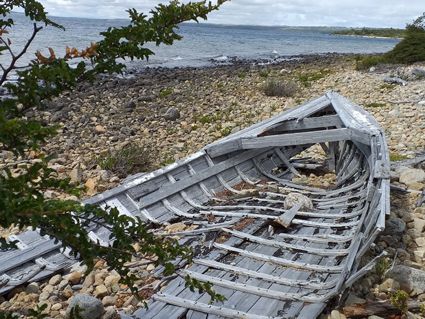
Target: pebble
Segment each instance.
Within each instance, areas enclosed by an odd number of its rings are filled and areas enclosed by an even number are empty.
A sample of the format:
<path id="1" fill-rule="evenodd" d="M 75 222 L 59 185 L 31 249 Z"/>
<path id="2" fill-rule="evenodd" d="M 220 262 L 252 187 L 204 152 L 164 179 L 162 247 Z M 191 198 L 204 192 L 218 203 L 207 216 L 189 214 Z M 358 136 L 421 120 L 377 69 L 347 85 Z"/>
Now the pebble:
<path id="1" fill-rule="evenodd" d="M 113 296 L 105 296 L 104 298 L 103 296 L 102 303 L 105 307 L 110 306 L 116 305 L 115 304 L 117 300 L 117 297 Z"/>
<path id="2" fill-rule="evenodd" d="M 61 282 L 62 278 L 63 277 L 59 274 L 57 274 L 50 278 L 49 283 L 49 285 L 53 285 L 53 286 L 57 285 Z"/>
<path id="3" fill-rule="evenodd" d="M 80 166 L 76 166 L 78 167 L 73 168 L 69 176 L 72 182 L 76 183 L 80 183 L 82 180 L 83 174 L 81 169 Z"/>
<path id="4" fill-rule="evenodd" d="M 96 179 L 90 178 L 85 182 L 86 191 L 88 195 L 94 195 L 96 192 L 97 184 L 95 180 Z"/>
<path id="5" fill-rule="evenodd" d="M 379 291 L 382 292 L 390 292 L 398 290 L 400 288 L 400 284 L 395 280 L 391 278 L 387 278 L 383 283 L 378 286 Z"/>
<path id="6" fill-rule="evenodd" d="M 112 274 L 107 276 L 104 280 L 104 283 L 106 287 L 110 287 L 114 285 L 118 284 L 118 283 L 121 278 L 121 276 L 120 275 L 116 273 L 117 274 Z"/>
<path id="7" fill-rule="evenodd" d="M 51 310 L 56 311 L 60 310 L 61 308 L 62 310 L 62 305 L 61 303 L 57 303 L 53 305 L 52 304 Z"/>
<path id="8" fill-rule="evenodd" d="M 124 317 L 122 316 L 120 316 L 117 311 L 113 306 L 110 306 L 105 309 L 105 312 L 102 318 L 103 319 L 119 319 Z"/>
<path id="9" fill-rule="evenodd" d="M 97 133 L 101 134 L 106 133 L 106 129 L 101 125 L 96 125 L 95 128 L 96 133 Z"/>
<path id="10" fill-rule="evenodd" d="M 78 271 L 74 271 L 76 272 L 73 272 L 64 277 L 70 283 L 73 285 L 77 285 L 80 281 L 82 277 L 82 273 Z"/>
<path id="11" fill-rule="evenodd" d="M 104 285 L 100 285 L 96 287 L 94 291 L 94 295 L 98 298 L 102 298 L 106 296 L 108 293 L 107 287 Z"/>
<path id="12" fill-rule="evenodd" d="M 330 313 L 329 319 L 346 319 L 346 316 L 337 310 L 332 310 L 331 315 Z"/>

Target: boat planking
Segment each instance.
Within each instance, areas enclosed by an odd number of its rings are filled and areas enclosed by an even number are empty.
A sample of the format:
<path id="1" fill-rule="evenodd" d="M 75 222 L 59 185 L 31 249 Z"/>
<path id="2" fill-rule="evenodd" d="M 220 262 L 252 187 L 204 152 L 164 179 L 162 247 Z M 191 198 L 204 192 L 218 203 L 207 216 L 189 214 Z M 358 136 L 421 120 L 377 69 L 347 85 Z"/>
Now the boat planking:
<path id="1" fill-rule="evenodd" d="M 372 268 L 378 256 L 365 266 L 360 267 L 360 259 L 370 248 L 377 236 L 385 228 L 385 217 L 389 212 L 390 169 L 388 149 L 383 131 L 374 118 L 361 108 L 335 92 L 328 92 L 323 96 L 228 136 L 207 146 L 186 158 L 151 173 L 135 175 L 124 181 L 122 185 L 88 199 L 83 203 L 116 208 L 120 214 L 137 217 L 157 227 L 181 222 L 194 227 L 172 234 L 178 237 L 181 244 L 191 245 L 197 253 L 191 265 L 178 265 L 178 276 L 170 281 L 148 301 L 148 308 L 140 308 L 131 316 L 144 319 L 197 318 L 315 318 L 321 313 L 328 302 L 342 293 Z M 34 230 L 10 237 L 18 242 L 18 249 L 0 253 L 0 292 L 5 293 L 17 286 L 44 279 L 55 273 L 67 271 L 77 262 L 60 243 Z M 324 171 L 333 172 L 336 180 L 333 186 L 325 188 L 292 182 L 292 177 L 301 175 L 305 170 L 319 174 Z M 184 278 L 186 274 L 199 281 L 212 283 L 215 291 L 225 297 L 224 301 L 211 303 L 209 294 L 186 288 Z M 109 231 L 102 226 L 89 229 L 90 238 L 98 243 L 109 246 Z M 320 163 L 302 157 L 310 147 L 321 147 L 326 159 Z M 167 236 L 166 232 L 159 230 L 158 236 Z M 160 266 L 155 273 L 160 277 Z"/>

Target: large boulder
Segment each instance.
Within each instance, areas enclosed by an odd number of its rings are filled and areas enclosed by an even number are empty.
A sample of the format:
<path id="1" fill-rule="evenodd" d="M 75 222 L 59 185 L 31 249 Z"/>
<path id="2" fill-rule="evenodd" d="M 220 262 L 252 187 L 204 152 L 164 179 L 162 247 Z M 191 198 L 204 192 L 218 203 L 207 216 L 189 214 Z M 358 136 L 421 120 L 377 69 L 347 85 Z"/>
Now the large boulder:
<path id="1" fill-rule="evenodd" d="M 425 173 L 422 169 L 408 168 L 403 168 L 401 169 L 400 170 L 400 174 L 399 181 L 404 184 L 408 185 L 408 186 L 415 183 L 421 183 L 425 181 Z"/>
<path id="2" fill-rule="evenodd" d="M 417 294 L 425 293 L 425 271 L 402 265 L 396 265 L 392 270 L 388 272 L 387 277 L 391 278 L 395 280 L 399 283 L 401 289 L 402 289 L 409 293 L 413 291 Z"/>
<path id="3" fill-rule="evenodd" d="M 70 319 L 71 311 L 78 305 L 79 310 L 79 314 L 82 319 L 100 319 L 104 312 L 104 306 L 100 300 L 92 296 L 84 294 L 77 294 L 72 298 L 66 311 L 65 317 Z"/>

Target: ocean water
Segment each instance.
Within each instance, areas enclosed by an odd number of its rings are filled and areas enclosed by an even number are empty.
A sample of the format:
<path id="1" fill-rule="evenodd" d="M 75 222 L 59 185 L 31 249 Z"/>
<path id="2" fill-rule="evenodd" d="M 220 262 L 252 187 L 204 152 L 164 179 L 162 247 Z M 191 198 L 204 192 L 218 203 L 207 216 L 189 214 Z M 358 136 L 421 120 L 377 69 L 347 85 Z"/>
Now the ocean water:
<path id="1" fill-rule="evenodd" d="M 158 67 L 205 66 L 214 64 L 227 63 L 238 59 L 261 60 L 266 63 L 296 55 L 331 53 L 378 53 L 385 52 L 391 49 L 398 43 L 397 39 L 370 38 L 334 35 L 330 33 L 338 28 L 326 27 L 271 27 L 216 25 L 204 23 L 186 23 L 181 25 L 178 32 L 183 36 L 183 40 L 175 42 L 172 46 L 162 45 L 158 47 L 152 44 L 146 45 L 156 53 L 147 61 L 136 61 L 128 64 L 132 67 Z M 59 56 L 65 54 L 65 46 L 84 48 L 93 41 L 97 41 L 101 39 L 100 33 L 110 26 L 117 27 L 128 24 L 128 20 L 120 20 L 69 18 L 51 18 L 65 27 L 67 31 L 62 31 L 48 26 L 40 32 L 33 44 L 29 47 L 28 52 L 20 62 L 23 66 L 33 57 L 37 49 L 47 54 L 47 47 L 53 48 Z M 23 14 L 16 13 L 12 15 L 16 22 L 16 26 L 9 35 L 16 53 L 24 45 L 31 32 L 32 24 L 27 21 Z M 3 53 L 0 57 L 0 63 L 7 64 L 8 60 L 7 55 Z"/>

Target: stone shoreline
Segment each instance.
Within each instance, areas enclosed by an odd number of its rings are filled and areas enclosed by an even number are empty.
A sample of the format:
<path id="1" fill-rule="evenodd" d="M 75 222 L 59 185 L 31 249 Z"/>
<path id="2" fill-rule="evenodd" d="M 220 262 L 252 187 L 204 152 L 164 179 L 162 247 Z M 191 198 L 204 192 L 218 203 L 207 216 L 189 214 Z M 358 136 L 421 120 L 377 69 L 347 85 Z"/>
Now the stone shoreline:
<path id="1" fill-rule="evenodd" d="M 425 64 L 410 66 L 387 66 L 363 72 L 355 71 L 355 56 L 330 54 L 304 57 L 269 65 L 259 65 L 262 61 L 244 61 L 235 64 L 201 68 L 158 69 L 147 69 L 129 78 L 106 78 L 93 83 L 81 83 L 74 92 L 66 92 L 60 97 L 49 103 L 48 108 L 42 112 L 29 111 L 26 115 L 60 127 L 59 134 L 51 140 L 44 150 L 57 155 L 51 165 L 64 177 L 69 176 L 74 182 L 87 185 L 87 196 L 112 188 L 122 181 L 126 174 L 112 172 L 99 166 L 99 158 L 104 158 L 106 153 L 134 144 L 139 144 L 140 156 L 149 159 L 143 170 L 152 170 L 189 155 L 215 140 L 318 96 L 329 90 L 334 90 L 361 105 L 375 117 L 385 130 L 392 158 L 408 157 L 425 149 L 425 77 L 415 75 L 414 68 L 425 69 Z M 100 261 L 93 272 L 84 279 L 82 275 L 84 268 L 76 268 L 69 276 L 58 275 L 41 284 L 32 284 L 8 296 L 10 300 L 1 303 L 0 309 L 10 310 L 31 309 L 37 304 L 48 303 L 49 317 L 62 318 L 74 293 L 85 293 L 97 297 L 109 310 L 110 318 L 117 318 L 115 310 L 120 308 L 129 313 L 143 305 L 120 284 L 116 273 L 109 273 Z M 394 212 L 389 220 L 402 220 L 409 229 L 417 229 L 414 219 L 425 220 L 425 212 L 421 209 L 414 210 L 414 195 L 406 198 L 393 197 Z M 414 234 L 402 231 L 400 241 L 404 243 L 402 257 L 422 266 L 424 253 L 420 256 L 413 252 L 418 251 L 416 239 L 422 236 L 423 227 Z M 293 97 L 271 97 L 264 95 L 264 83 L 273 78 L 278 81 L 295 83 L 298 88 Z M 358 296 L 365 296 L 379 279 L 367 277 L 360 287 L 354 288 Z M 21 166 L 5 153 L 0 155 L 0 170 L 5 164 L 17 172 Z M 399 251 L 399 245 L 385 234 L 379 241 L 379 246 L 394 247 L 392 253 Z M 389 84 L 383 80 L 389 77 L 397 77 L 407 81 L 407 85 Z M 146 276 L 153 268 L 153 264 L 145 264 L 137 271 Z M 409 186 L 419 191 L 425 186 L 422 182 L 415 182 Z M 3 235 L 17 230 L 2 230 Z M 386 289 L 377 287 L 377 295 Z M 52 197 L 61 195 L 49 193 Z"/>
<path id="2" fill-rule="evenodd" d="M 105 152 L 120 149 L 131 142 L 141 145 L 146 151 L 145 157 L 155 153 L 153 162 L 145 169 L 150 170 L 184 157 L 219 138 L 318 96 L 329 90 L 335 90 L 371 112 L 385 129 L 391 152 L 410 156 L 417 150 L 425 149 L 425 120 L 423 116 L 425 96 L 425 79 L 410 81 L 407 86 L 390 85 L 382 81 L 387 75 L 409 74 L 413 67 L 398 67 L 370 72 L 359 72 L 354 70 L 355 58 L 347 56 L 329 55 L 325 56 L 308 56 L 300 60 L 293 60 L 269 66 L 253 66 L 251 62 L 237 65 L 201 68 L 163 69 L 148 69 L 130 79 L 107 78 L 92 85 L 88 83 L 82 84 L 73 92 L 67 92 L 50 104 L 49 109 L 40 114 L 41 120 L 61 126 L 59 133 L 46 147 L 46 151 L 58 155 L 53 165 L 60 173 L 69 174 L 75 167 L 80 167 L 81 174 L 73 174 L 76 182 L 91 180 L 88 186 L 96 186 L 90 194 L 110 188 L 120 181 L 118 177 L 93 165 L 93 159 Z M 268 78 L 276 78 L 282 81 L 294 81 L 300 87 L 294 97 L 269 97 L 264 95 L 262 87 Z M 322 78 L 301 83 L 298 78 L 313 77 L 319 72 L 325 74 Z"/>

